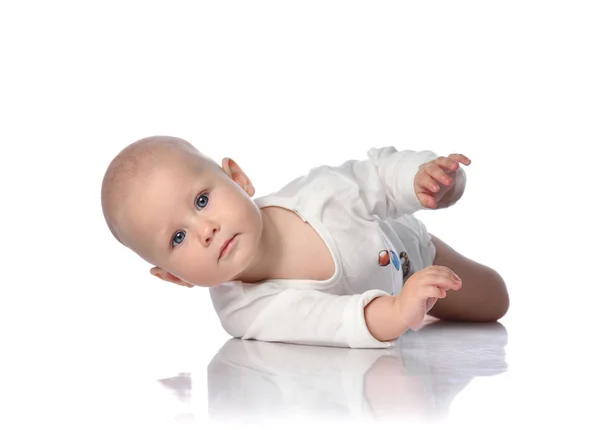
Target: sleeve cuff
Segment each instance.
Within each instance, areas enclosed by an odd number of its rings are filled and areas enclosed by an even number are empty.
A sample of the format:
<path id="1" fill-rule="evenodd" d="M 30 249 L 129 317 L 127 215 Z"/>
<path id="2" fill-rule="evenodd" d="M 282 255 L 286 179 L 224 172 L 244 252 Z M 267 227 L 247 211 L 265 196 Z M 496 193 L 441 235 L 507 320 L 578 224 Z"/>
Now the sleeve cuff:
<path id="1" fill-rule="evenodd" d="M 396 191 L 400 201 L 407 203 L 406 211 L 412 213 L 426 208 L 419 202 L 415 191 L 414 180 L 416 175 L 421 165 L 437 158 L 436 154 L 430 151 L 421 151 L 423 152 L 414 153 L 412 157 L 406 159 L 401 162 L 397 172 L 398 178 Z"/>
<path id="2" fill-rule="evenodd" d="M 425 208 L 419 201 L 416 195 L 414 187 L 414 179 L 421 165 L 437 158 L 437 154 L 431 151 L 419 151 L 407 150 L 399 151 L 393 146 L 382 148 L 371 148 L 368 152 L 368 156 L 377 166 L 381 166 L 382 179 L 390 189 L 400 210 L 399 214 L 411 214 L 417 211 Z"/>
<path id="3" fill-rule="evenodd" d="M 395 345 L 397 341 L 387 342 L 382 342 L 376 339 L 369 331 L 364 317 L 364 309 L 367 304 L 377 297 L 384 296 L 389 296 L 390 294 L 381 290 L 370 290 L 362 294 L 353 296 L 346 306 L 343 317 L 343 322 L 347 329 L 348 336 L 347 343 L 350 348 L 388 348 Z"/>

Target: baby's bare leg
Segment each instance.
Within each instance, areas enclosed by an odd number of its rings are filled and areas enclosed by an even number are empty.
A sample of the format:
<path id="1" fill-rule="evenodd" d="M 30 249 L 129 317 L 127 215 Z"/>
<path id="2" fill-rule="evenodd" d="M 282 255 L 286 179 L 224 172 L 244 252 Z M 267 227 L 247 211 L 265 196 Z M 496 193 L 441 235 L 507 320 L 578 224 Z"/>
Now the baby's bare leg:
<path id="1" fill-rule="evenodd" d="M 454 271 L 462 280 L 462 288 L 456 291 L 449 290 L 446 297 L 437 301 L 429 313 L 436 318 L 448 320 L 477 322 L 496 321 L 506 314 L 509 306 L 509 299 L 507 289 L 503 279 L 497 272 L 490 268 L 467 258 L 456 251 L 437 237 L 431 235 L 436 249 L 436 257 L 433 264 L 447 267 Z"/>

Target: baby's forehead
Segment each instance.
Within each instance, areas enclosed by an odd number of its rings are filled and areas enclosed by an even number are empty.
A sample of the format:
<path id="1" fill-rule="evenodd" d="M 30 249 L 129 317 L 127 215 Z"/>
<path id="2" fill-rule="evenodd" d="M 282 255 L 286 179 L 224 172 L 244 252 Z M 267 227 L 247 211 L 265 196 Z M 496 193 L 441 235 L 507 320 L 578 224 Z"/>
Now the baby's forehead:
<path id="1" fill-rule="evenodd" d="M 146 179 L 151 179 L 150 183 L 171 183 L 179 181 L 187 181 L 201 179 L 212 179 L 218 176 L 220 172 L 220 168 L 214 163 L 207 162 L 200 157 L 194 156 L 168 156 L 156 161 L 146 172 L 142 177 Z"/>
<path id="2" fill-rule="evenodd" d="M 175 168 L 180 169 L 185 167 L 196 171 L 201 170 L 210 170 L 218 165 L 211 159 L 205 156 L 193 148 L 181 147 L 170 148 L 166 147 L 156 152 L 153 157 L 151 157 L 156 166 L 162 166 L 168 168 Z"/>
<path id="3" fill-rule="evenodd" d="M 212 166 L 197 160 L 182 159 L 172 158 L 158 163 L 144 173 L 137 176 L 130 185 L 128 193 L 130 197 L 127 205 L 130 211 L 138 211 L 142 206 L 151 212 L 163 216 L 167 211 L 164 207 L 170 207 L 174 211 L 185 203 L 192 200 L 202 187 L 212 187 L 224 180 L 225 175 L 220 167 Z"/>

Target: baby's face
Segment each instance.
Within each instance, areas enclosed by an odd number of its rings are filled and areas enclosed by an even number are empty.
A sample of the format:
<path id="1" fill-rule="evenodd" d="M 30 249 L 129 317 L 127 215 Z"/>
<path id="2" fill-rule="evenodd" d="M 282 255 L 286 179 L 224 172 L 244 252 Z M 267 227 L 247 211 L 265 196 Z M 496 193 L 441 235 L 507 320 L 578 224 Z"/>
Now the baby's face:
<path id="1" fill-rule="evenodd" d="M 177 154 L 154 169 L 149 176 L 136 180 L 122 216 L 123 232 L 129 247 L 142 257 L 192 285 L 215 286 L 233 279 L 249 266 L 262 235 L 262 219 L 260 211 L 247 192 L 227 175 L 220 167 Z M 230 245 L 227 252 L 221 255 L 221 246 L 235 236 L 234 240 Z"/>

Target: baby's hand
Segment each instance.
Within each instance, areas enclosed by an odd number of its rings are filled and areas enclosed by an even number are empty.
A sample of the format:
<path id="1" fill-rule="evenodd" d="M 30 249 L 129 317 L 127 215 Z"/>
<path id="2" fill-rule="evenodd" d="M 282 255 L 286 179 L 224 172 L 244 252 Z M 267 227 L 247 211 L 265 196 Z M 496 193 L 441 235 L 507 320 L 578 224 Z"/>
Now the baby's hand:
<path id="1" fill-rule="evenodd" d="M 414 187 L 417 198 L 423 207 L 427 207 L 435 209 L 446 194 L 454 185 L 456 176 L 456 172 L 460 167 L 459 162 L 468 166 L 472 161 L 462 154 L 452 154 L 447 157 L 440 156 L 436 159 L 422 165 L 415 176 L 414 183 Z"/>
<path id="2" fill-rule="evenodd" d="M 462 285 L 462 281 L 453 271 L 446 267 L 442 266 L 429 266 L 413 274 L 405 283 L 400 293 L 396 298 L 398 312 L 405 324 L 413 330 L 419 327 L 428 312 L 438 300 L 445 298 L 448 290 L 456 290 L 460 289 Z"/>

